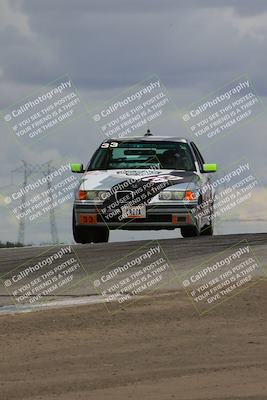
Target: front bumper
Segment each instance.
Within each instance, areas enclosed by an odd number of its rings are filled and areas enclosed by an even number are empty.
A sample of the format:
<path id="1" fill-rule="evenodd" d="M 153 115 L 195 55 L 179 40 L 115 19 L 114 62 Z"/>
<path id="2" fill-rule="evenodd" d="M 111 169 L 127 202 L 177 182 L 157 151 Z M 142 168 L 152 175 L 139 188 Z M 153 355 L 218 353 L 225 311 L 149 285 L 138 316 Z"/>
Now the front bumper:
<path id="1" fill-rule="evenodd" d="M 195 225 L 191 212 L 192 209 L 197 206 L 197 204 L 183 205 L 168 205 L 158 204 L 148 205 L 146 208 L 146 218 L 123 219 L 121 222 L 115 219 L 111 220 L 105 219 L 103 214 L 101 214 L 95 205 L 76 203 L 74 206 L 74 212 L 76 224 L 78 226 L 107 227 L 111 230 L 114 229 L 137 230 L 151 230 L 170 229 L 174 229 L 186 226 L 191 226 Z"/>

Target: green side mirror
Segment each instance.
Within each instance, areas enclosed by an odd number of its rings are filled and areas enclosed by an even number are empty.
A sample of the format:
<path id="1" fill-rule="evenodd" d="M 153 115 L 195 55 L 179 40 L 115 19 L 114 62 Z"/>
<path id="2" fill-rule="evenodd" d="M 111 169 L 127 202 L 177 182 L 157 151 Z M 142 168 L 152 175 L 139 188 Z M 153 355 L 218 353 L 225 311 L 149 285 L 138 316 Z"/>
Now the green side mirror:
<path id="1" fill-rule="evenodd" d="M 84 171 L 83 164 L 75 163 L 69 165 L 71 166 L 71 171 L 74 173 L 83 173 Z"/>
<path id="2" fill-rule="evenodd" d="M 212 172 L 216 172 L 217 170 L 217 164 L 203 164 L 203 172 L 208 173 Z"/>

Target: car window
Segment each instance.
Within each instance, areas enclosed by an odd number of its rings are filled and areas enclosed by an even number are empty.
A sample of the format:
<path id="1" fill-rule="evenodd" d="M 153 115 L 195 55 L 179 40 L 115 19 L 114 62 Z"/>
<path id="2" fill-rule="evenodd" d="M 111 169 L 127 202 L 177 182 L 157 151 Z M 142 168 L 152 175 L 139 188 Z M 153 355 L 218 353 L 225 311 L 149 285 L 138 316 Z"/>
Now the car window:
<path id="1" fill-rule="evenodd" d="M 193 156 L 190 147 L 187 143 L 178 142 L 154 141 L 141 141 L 139 142 L 134 141 L 130 142 L 104 142 L 94 155 L 88 168 L 89 170 L 128 169 L 151 168 L 180 170 L 195 171 L 195 166 Z"/>
<path id="2" fill-rule="evenodd" d="M 197 160 L 201 169 L 202 169 L 204 163 L 205 163 L 204 159 L 199 150 L 193 141 L 192 143 L 191 141 L 191 145 L 193 149 Z"/>

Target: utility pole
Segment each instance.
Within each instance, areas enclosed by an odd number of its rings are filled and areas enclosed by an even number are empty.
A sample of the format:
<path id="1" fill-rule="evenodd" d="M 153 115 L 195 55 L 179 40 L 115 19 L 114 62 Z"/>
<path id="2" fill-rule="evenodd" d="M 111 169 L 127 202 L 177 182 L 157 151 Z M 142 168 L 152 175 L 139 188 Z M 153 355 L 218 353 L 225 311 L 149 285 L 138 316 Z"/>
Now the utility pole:
<path id="1" fill-rule="evenodd" d="M 25 189 L 28 183 L 28 179 L 32 174 L 37 173 L 41 173 L 45 176 L 49 174 L 55 169 L 51 167 L 51 160 L 43 164 L 39 164 L 33 165 L 26 162 L 22 159 L 23 169 L 19 167 L 10 172 L 16 172 L 23 173 L 23 181 L 22 186 L 23 190 L 23 194 L 21 198 L 21 205 L 26 204 L 26 191 Z M 54 209 L 51 207 L 49 211 L 50 219 L 50 229 L 52 241 L 53 244 L 58 244 L 59 242 L 57 229 Z M 25 221 L 22 217 L 19 221 L 18 238 L 18 243 L 24 244 L 25 238 Z M 48 194 L 50 198 L 52 206 L 51 185 L 51 181 L 47 180 L 47 184 Z"/>
<path id="2" fill-rule="evenodd" d="M 24 244 L 25 236 L 25 223 L 24 218 L 21 218 L 19 221 L 18 239 L 18 243 Z M 23 181 L 23 188 L 25 188 L 27 184 L 27 179 L 29 175 L 30 177 L 30 172 L 28 171 L 27 164 L 24 160 L 22 160 L 23 166 L 23 172 L 24 176 Z M 23 195 L 21 199 L 21 204 L 25 204 L 26 200 L 26 193 L 27 192 L 23 191 Z"/>

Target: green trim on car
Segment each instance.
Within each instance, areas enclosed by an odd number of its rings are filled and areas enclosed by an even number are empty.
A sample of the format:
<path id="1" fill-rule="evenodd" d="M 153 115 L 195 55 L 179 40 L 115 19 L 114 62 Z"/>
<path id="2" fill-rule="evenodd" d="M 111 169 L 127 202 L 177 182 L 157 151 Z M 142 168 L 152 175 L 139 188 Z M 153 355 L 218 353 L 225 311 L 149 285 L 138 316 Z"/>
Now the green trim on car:
<path id="1" fill-rule="evenodd" d="M 216 172 L 217 170 L 217 164 L 203 164 L 203 172 Z"/>
<path id="2" fill-rule="evenodd" d="M 84 164 L 77 163 L 73 163 L 69 165 L 71 166 L 71 171 L 75 173 L 80 173 L 84 172 L 83 165 Z"/>

